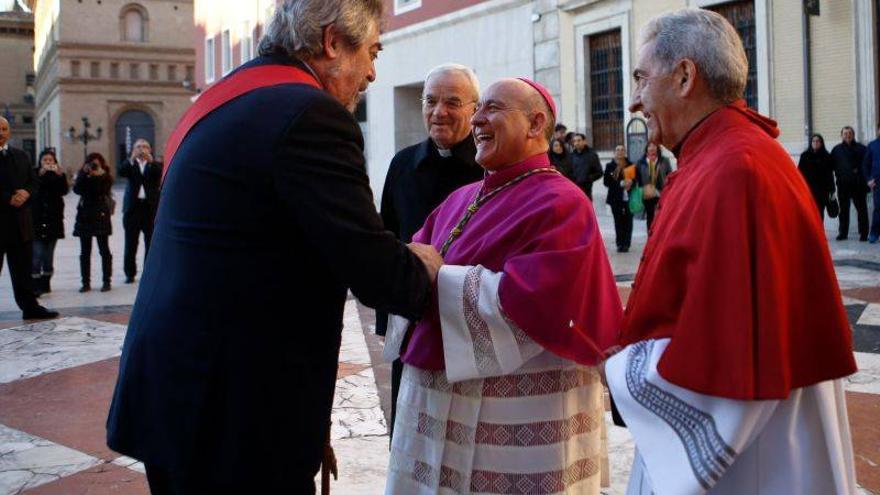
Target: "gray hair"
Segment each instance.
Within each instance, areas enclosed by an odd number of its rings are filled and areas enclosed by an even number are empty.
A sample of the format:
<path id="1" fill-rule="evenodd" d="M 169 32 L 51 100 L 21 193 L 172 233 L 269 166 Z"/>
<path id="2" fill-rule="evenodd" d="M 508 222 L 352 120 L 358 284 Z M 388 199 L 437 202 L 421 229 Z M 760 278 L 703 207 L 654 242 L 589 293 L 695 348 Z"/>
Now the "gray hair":
<path id="1" fill-rule="evenodd" d="M 260 55 L 281 54 L 305 60 L 319 56 L 323 49 L 323 28 L 333 23 L 336 31 L 342 35 L 350 46 L 355 47 L 364 43 L 373 24 L 378 25 L 381 21 L 383 10 L 383 0 L 285 0 L 277 9 L 267 28 L 266 33 L 260 43 L 259 50 Z"/>
<path id="2" fill-rule="evenodd" d="M 480 84 L 476 75 L 472 69 L 464 65 L 452 63 L 446 63 L 432 68 L 425 77 L 425 87 L 427 87 L 427 82 L 433 77 L 445 74 L 456 73 L 463 75 L 468 80 L 472 93 L 473 100 L 476 101 L 479 99 Z"/>
<path id="3" fill-rule="evenodd" d="M 684 58 L 692 60 L 705 80 L 712 96 L 723 103 L 729 103 L 743 97 L 748 78 L 748 61 L 739 35 L 727 20 L 718 13 L 702 9 L 684 9 L 661 15 L 651 20 L 642 32 L 641 45 L 654 42 L 653 53 L 654 58 L 665 66 L 666 70 L 672 70 L 673 66 Z"/>

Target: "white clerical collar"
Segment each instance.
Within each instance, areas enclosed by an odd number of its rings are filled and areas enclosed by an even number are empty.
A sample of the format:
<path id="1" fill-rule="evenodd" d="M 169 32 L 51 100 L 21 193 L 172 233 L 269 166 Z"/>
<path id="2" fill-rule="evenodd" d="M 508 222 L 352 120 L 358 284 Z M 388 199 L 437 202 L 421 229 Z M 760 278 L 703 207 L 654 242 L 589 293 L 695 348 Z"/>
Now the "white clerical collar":
<path id="1" fill-rule="evenodd" d="M 441 157 L 447 158 L 452 156 L 453 154 L 451 149 L 447 149 L 439 148 L 438 146 L 437 150 Z"/>
<path id="2" fill-rule="evenodd" d="M 0 147 L 0 151 L 7 151 L 8 149 L 8 143 L 1 146 Z"/>

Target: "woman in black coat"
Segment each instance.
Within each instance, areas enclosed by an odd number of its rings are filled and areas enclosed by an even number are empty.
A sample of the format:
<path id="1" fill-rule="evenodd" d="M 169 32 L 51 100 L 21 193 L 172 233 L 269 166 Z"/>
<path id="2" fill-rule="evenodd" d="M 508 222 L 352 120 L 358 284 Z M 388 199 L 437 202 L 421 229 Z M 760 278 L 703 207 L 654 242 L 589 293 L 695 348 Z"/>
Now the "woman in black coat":
<path id="1" fill-rule="evenodd" d="M 551 163 L 560 173 L 571 180 L 573 180 L 573 168 L 564 142 L 559 139 L 554 139 L 551 143 L 550 149 L 548 153 Z"/>
<path id="2" fill-rule="evenodd" d="M 830 196 L 835 192 L 834 177 L 834 159 L 826 149 L 824 138 L 819 134 L 814 134 L 811 138 L 811 143 L 808 149 L 801 154 L 798 167 L 808 185 L 821 217 L 824 219 L 824 211 L 829 201 Z"/>
<path id="3" fill-rule="evenodd" d="M 58 239 L 64 238 L 64 202 L 63 198 L 69 191 L 67 176 L 58 164 L 54 150 L 46 149 L 40 154 L 38 172 L 38 190 L 31 200 L 33 217 L 34 231 L 32 273 L 34 292 L 38 296 L 51 291 L 50 281 L 54 271 L 54 252 Z"/>
<path id="4" fill-rule="evenodd" d="M 91 153 L 82 168 L 78 173 L 74 186 L 74 192 L 81 196 L 77 211 L 76 221 L 73 235 L 80 237 L 81 247 L 80 263 L 82 282 L 81 292 L 91 291 L 90 277 L 92 238 L 96 238 L 102 262 L 103 283 L 101 291 L 105 292 L 111 290 L 112 258 L 109 247 L 109 237 L 112 233 L 111 216 L 111 189 L 113 182 L 111 171 L 102 155 L 98 153 Z"/>
<path id="5" fill-rule="evenodd" d="M 629 209 L 628 194 L 636 177 L 635 166 L 628 160 L 624 145 L 618 145 L 615 149 L 615 158 L 606 165 L 603 181 L 608 190 L 606 202 L 611 208 L 615 224 L 617 251 L 623 253 L 628 251 L 630 247 L 633 227 L 633 216 Z"/>

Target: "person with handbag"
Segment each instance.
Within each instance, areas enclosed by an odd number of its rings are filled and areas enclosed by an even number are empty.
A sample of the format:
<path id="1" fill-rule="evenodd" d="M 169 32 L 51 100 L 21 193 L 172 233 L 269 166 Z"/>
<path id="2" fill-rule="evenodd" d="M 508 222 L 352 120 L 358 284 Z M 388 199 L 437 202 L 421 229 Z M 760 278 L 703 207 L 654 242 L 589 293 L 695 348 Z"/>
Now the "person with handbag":
<path id="1" fill-rule="evenodd" d="M 644 157 L 637 163 L 638 182 L 642 188 L 642 198 L 647 221 L 647 229 L 650 232 L 654 219 L 656 207 L 659 201 L 660 195 L 665 183 L 667 177 L 672 171 L 671 165 L 668 159 L 663 155 L 658 146 L 654 143 L 648 143 Z"/>
<path id="2" fill-rule="evenodd" d="M 111 217 L 113 200 L 111 190 L 113 179 L 110 169 L 102 155 L 98 153 L 91 153 L 78 173 L 73 188 L 74 192 L 81 196 L 78 206 L 73 235 L 80 238 L 81 247 L 80 262 L 82 285 L 80 292 L 87 292 L 92 289 L 90 285 L 92 238 L 96 239 L 102 263 L 102 293 L 111 290 L 112 263 L 112 255 L 109 248 L 109 237 L 112 233 Z"/>
<path id="3" fill-rule="evenodd" d="M 824 138 L 819 134 L 812 134 L 810 146 L 801 154 L 798 167 L 808 186 L 818 209 L 820 216 L 824 221 L 825 210 L 831 200 L 836 202 L 834 179 L 834 160 L 825 145 Z"/>
<path id="4" fill-rule="evenodd" d="M 633 227 L 633 216 L 629 206 L 629 193 L 635 181 L 636 175 L 636 168 L 628 159 L 624 145 L 619 145 L 615 148 L 614 159 L 607 164 L 605 168 L 603 181 L 608 190 L 606 202 L 611 208 L 615 225 L 617 252 L 622 253 L 628 252 L 630 247 Z"/>

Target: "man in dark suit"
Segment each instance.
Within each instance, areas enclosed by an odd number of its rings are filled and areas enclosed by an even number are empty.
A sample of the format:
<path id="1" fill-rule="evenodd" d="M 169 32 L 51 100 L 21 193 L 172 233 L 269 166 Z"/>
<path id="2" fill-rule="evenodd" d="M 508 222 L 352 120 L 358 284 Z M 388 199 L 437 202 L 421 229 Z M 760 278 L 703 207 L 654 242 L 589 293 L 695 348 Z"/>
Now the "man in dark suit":
<path id="1" fill-rule="evenodd" d="M 159 201 L 159 194 L 163 172 L 161 163 L 153 161 L 151 145 L 146 139 L 139 139 L 134 142 L 131 156 L 119 165 L 118 176 L 127 178 L 128 182 L 123 201 L 123 226 L 125 231 L 124 270 L 127 283 L 133 283 L 137 273 L 136 258 L 140 233 L 144 235 L 145 257 L 149 251 L 155 216 Z"/>
<path id="2" fill-rule="evenodd" d="M 246 74 L 296 73 L 312 82 L 280 83 L 251 89 L 206 113 L 188 132 L 175 151 L 166 149 L 166 171 L 153 239 L 125 340 L 116 389 L 108 418 L 108 445 L 116 451 L 144 461 L 152 493 L 314 493 L 314 481 L 327 442 L 345 303 L 349 289 L 363 304 L 416 319 L 422 314 L 442 260 L 435 250 L 416 245 L 410 250 L 385 229 L 373 203 L 363 153 L 363 137 L 352 113 L 359 96 L 376 77 L 373 62 L 381 48 L 379 34 L 382 0 L 287 0 L 278 7 L 260 46 L 260 56 L 206 90 L 199 101 L 210 101 L 219 86 L 267 79 Z"/>
<path id="3" fill-rule="evenodd" d="M 22 150 L 9 146 L 8 142 L 11 131 L 9 122 L 0 116 L 0 269 L 2 269 L 3 258 L 7 256 L 11 282 L 16 303 L 22 311 L 23 319 L 41 319 L 58 317 L 58 313 L 39 305 L 33 292 L 31 275 L 32 251 L 32 243 L 34 234 L 31 207 L 29 200 L 38 188 L 36 169 L 31 162 L 31 158 Z"/>
<path id="4" fill-rule="evenodd" d="M 472 137 L 470 120 L 474 113 L 479 94 L 479 82 L 472 70 L 464 65 L 446 64 L 432 69 L 426 77 L 422 100 L 423 116 L 428 138 L 397 153 L 391 161 L 384 186 L 381 204 L 381 214 L 385 227 L 396 235 L 401 241 L 409 243 L 414 235 L 422 226 L 428 215 L 452 192 L 462 186 L 482 179 L 484 171 L 475 161 L 476 148 Z M 396 405 L 403 365 L 398 358 L 392 363 L 391 418 L 389 430 L 393 433 Z M 384 336 L 387 329 L 388 314 L 377 312 L 376 334 Z"/>
<path id="5" fill-rule="evenodd" d="M 585 134 L 578 133 L 573 136 L 573 147 L 570 157 L 575 182 L 590 200 L 592 200 L 592 191 L 593 183 L 603 176 L 603 170 L 598 155 L 587 143 Z"/>

